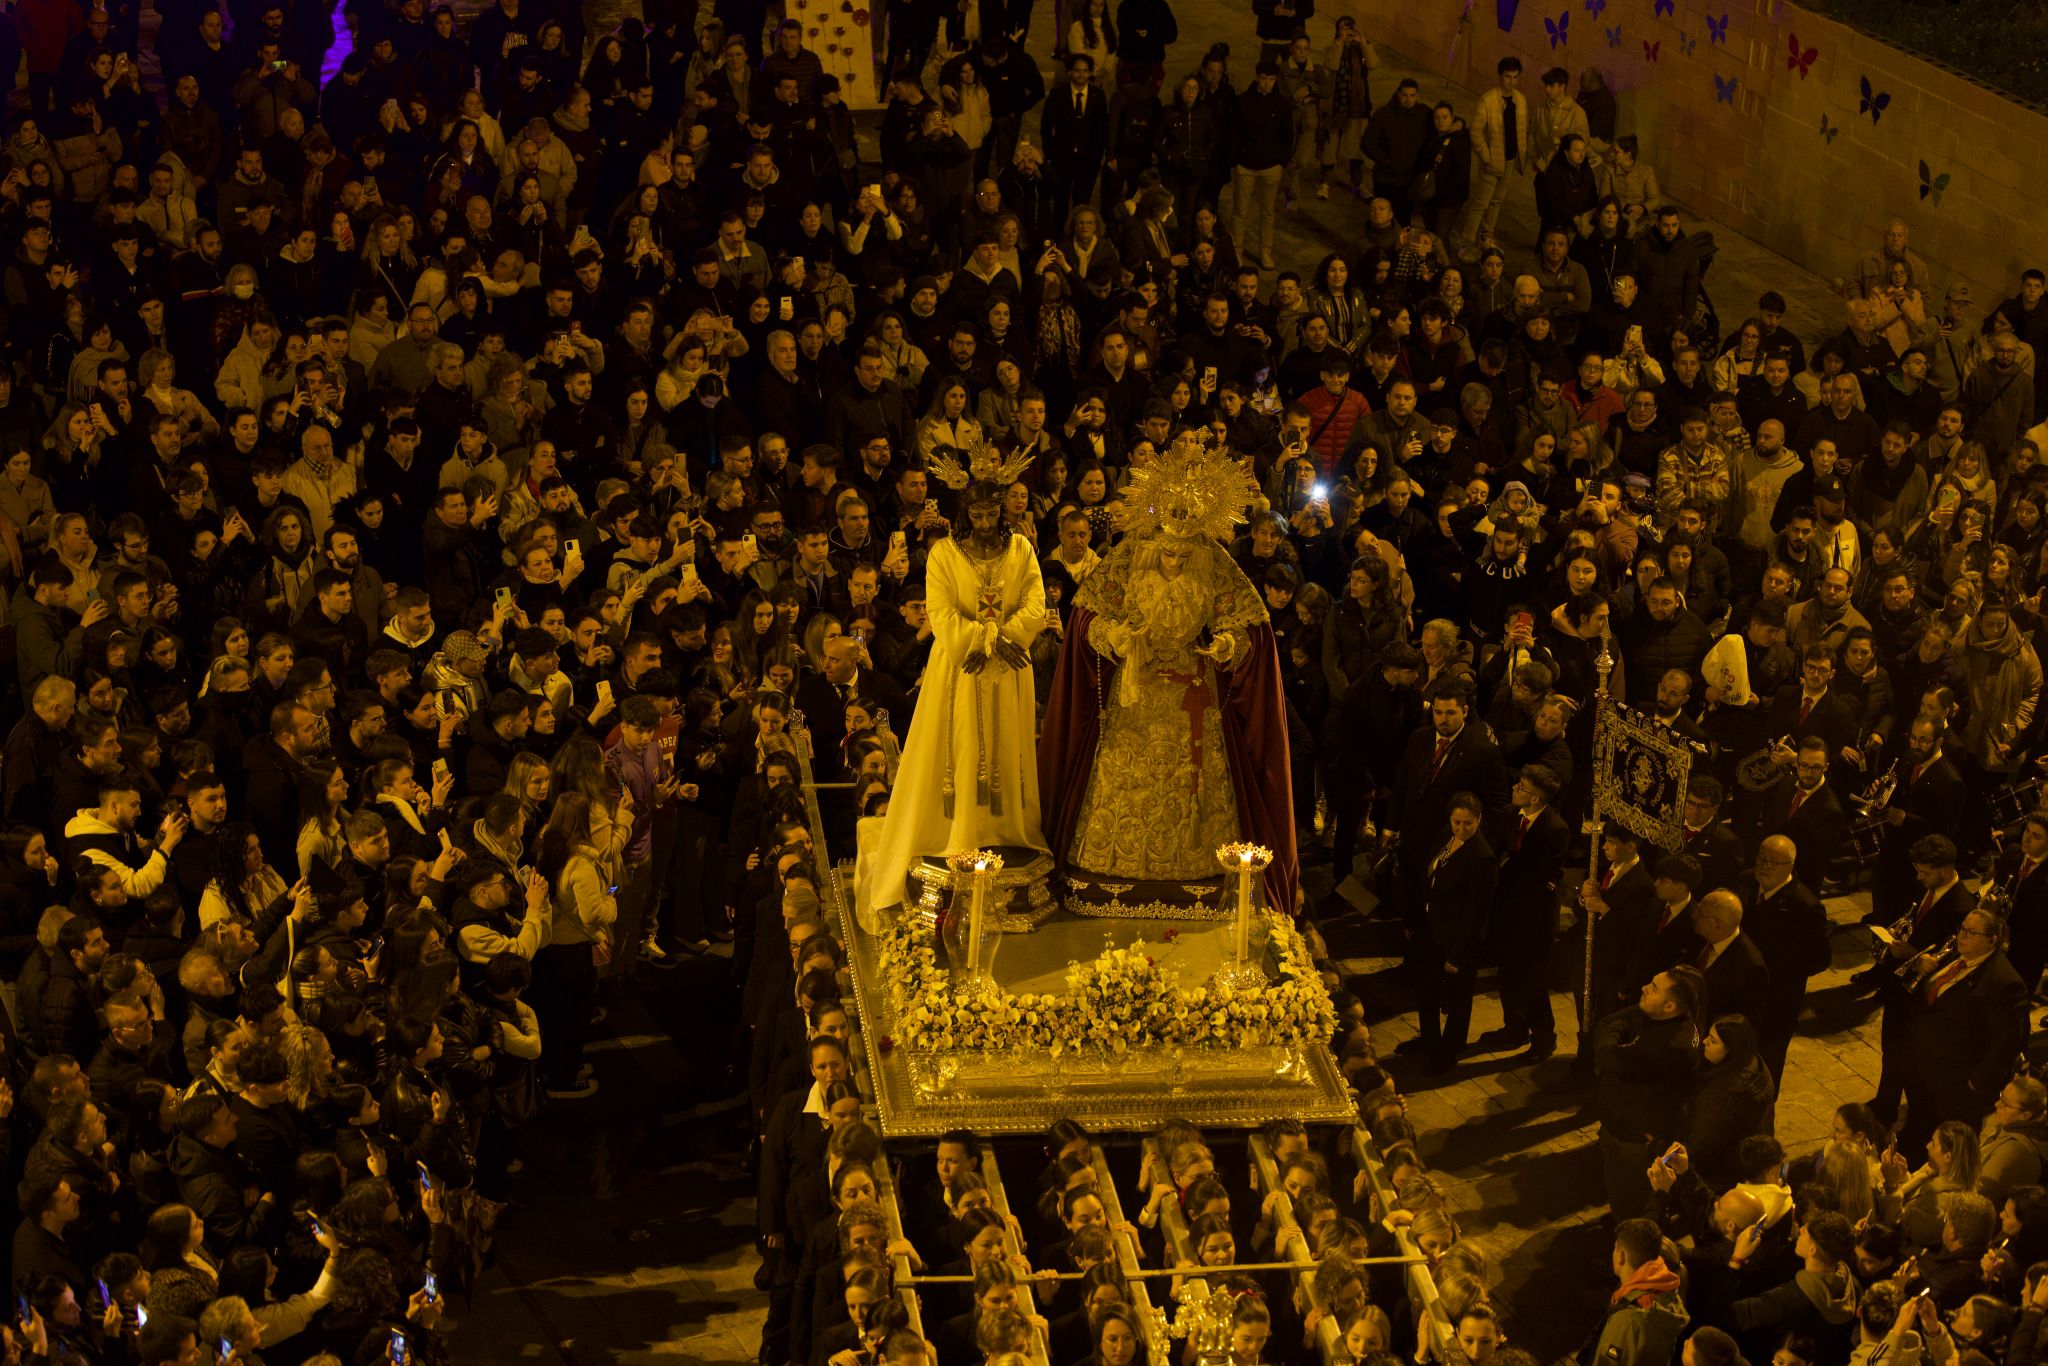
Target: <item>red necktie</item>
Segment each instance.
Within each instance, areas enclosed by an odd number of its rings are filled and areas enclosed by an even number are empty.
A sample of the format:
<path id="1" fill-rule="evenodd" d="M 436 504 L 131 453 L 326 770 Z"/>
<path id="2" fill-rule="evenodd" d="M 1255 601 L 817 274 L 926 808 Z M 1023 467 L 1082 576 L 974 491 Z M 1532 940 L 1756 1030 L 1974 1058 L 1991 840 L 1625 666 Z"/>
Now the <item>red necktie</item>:
<path id="1" fill-rule="evenodd" d="M 1914 914 L 1914 919 L 1916 926 L 1926 916 L 1935 900 L 1935 892 L 1929 891 L 1924 896 Z"/>
<path id="2" fill-rule="evenodd" d="M 1696 959 L 1695 965 L 1697 969 L 1704 971 L 1708 968 L 1714 956 L 1714 946 L 1710 944 L 1702 949 Z"/>
<path id="3" fill-rule="evenodd" d="M 1436 742 L 1430 778 L 1433 781 L 1440 771 L 1445 758 L 1456 737 L 1440 737 Z"/>
<path id="4" fill-rule="evenodd" d="M 1788 820 L 1797 814 L 1808 794 L 1804 789 L 1796 788 L 1787 815 Z"/>
<path id="5" fill-rule="evenodd" d="M 1525 816 L 1520 820 L 1515 842 L 1515 848 L 1518 852 L 1522 842 L 1533 822 L 1533 816 Z"/>
<path id="6" fill-rule="evenodd" d="M 1603 893 L 1608 889 L 1615 876 L 1615 870 L 1611 867 L 1603 876 L 1599 884 L 1599 890 Z"/>
<path id="7" fill-rule="evenodd" d="M 2031 876 L 2039 861 L 2031 858 L 2023 858 L 2018 873 L 2016 881 L 2022 882 Z"/>
<path id="8" fill-rule="evenodd" d="M 1933 1005 L 1944 989 L 1960 977 L 1967 966 L 1964 960 L 1958 959 L 1946 967 L 1929 982 L 1923 993 L 1923 1004 Z"/>
<path id="9" fill-rule="evenodd" d="M 1803 697 L 1798 717 L 1799 724 L 1803 726 L 1809 715 L 1813 705 L 1813 701 Z"/>
<path id="10" fill-rule="evenodd" d="M 1701 828 L 1697 827 L 1685 826 L 1683 830 L 1682 844 L 1690 844 L 1701 832 Z"/>

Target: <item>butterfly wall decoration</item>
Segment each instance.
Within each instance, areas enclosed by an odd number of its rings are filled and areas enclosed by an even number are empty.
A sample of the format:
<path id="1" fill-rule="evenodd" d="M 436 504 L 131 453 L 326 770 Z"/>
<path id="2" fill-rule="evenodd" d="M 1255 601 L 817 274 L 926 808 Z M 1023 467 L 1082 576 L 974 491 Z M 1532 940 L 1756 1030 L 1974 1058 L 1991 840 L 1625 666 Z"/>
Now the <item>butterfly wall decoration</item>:
<path id="1" fill-rule="evenodd" d="M 1796 34 L 1789 34 L 1788 70 L 1796 70 L 1803 81 L 1819 56 L 1817 48 L 1810 47 L 1802 49 Z"/>
<path id="2" fill-rule="evenodd" d="M 1736 78 L 1724 78 L 1718 73 L 1713 73 L 1717 102 L 1734 104 L 1738 83 Z"/>
<path id="3" fill-rule="evenodd" d="M 1644 60 L 1655 64 L 1659 59 L 1661 44 L 1661 40 L 1654 42 L 1644 39 L 1643 44 Z"/>
<path id="4" fill-rule="evenodd" d="M 1654 15 L 1659 17 L 1674 16 L 1675 0 L 1655 0 L 1654 7 Z"/>
<path id="5" fill-rule="evenodd" d="M 1584 8 L 1591 16 L 1598 18 L 1604 11 L 1607 5 L 1607 0 L 1585 0 Z"/>
<path id="6" fill-rule="evenodd" d="M 1695 54 L 1698 39 L 1688 34 L 1681 33 L 1676 40 L 1682 53 L 1689 57 Z"/>
<path id="7" fill-rule="evenodd" d="M 1725 13 L 1717 20 L 1711 16 L 1706 17 L 1705 21 L 1708 27 L 1710 43 L 1725 45 L 1727 40 L 1730 16 Z"/>
<path id="8" fill-rule="evenodd" d="M 1554 49 L 1568 42 L 1568 29 L 1570 12 L 1566 11 L 1560 14 L 1554 22 L 1546 16 L 1544 23 L 1551 47 Z"/>
<path id="9" fill-rule="evenodd" d="M 1875 93 L 1869 77 L 1866 75 L 1860 78 L 1860 87 L 1861 95 L 1858 113 L 1869 113 L 1874 125 L 1878 122 L 1893 97 L 1889 92 Z"/>
<path id="10" fill-rule="evenodd" d="M 1951 173 L 1945 172 L 1937 176 L 1931 176 L 1928 163 L 1923 160 L 1918 163 L 1919 179 L 1919 198 L 1929 201 L 1931 206 L 1938 207 L 1943 193 L 1951 182 Z"/>
<path id="11" fill-rule="evenodd" d="M 1622 26 L 1618 25 L 1605 30 L 1609 48 L 1618 48 L 1622 42 L 1623 31 Z"/>
<path id="12" fill-rule="evenodd" d="M 1518 12 L 1519 0 L 1496 0 L 1496 16 L 1499 29 L 1504 32 L 1512 31 Z"/>
<path id="13" fill-rule="evenodd" d="M 1831 143 L 1842 131 L 1840 125 L 1832 125 L 1827 115 L 1823 112 L 1820 122 L 1820 133 L 1825 143 Z"/>

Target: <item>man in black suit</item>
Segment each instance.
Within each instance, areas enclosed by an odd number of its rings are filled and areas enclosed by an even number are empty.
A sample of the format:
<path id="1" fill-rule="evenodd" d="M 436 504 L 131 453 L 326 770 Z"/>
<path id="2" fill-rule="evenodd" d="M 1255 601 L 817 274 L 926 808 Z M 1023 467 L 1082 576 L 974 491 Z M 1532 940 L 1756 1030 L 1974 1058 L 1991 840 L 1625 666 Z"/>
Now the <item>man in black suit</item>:
<path id="1" fill-rule="evenodd" d="M 1668 966 L 1693 960 L 1700 945 L 1692 922 L 1703 875 L 1697 861 L 1686 855 L 1654 855 L 1655 861 L 1650 870 L 1657 907 L 1635 959 L 1629 965 L 1625 981 L 1638 985 Z"/>
<path id="2" fill-rule="evenodd" d="M 1848 699 L 1830 689 L 1835 670 L 1833 653 L 1823 644 L 1808 645 L 1803 654 L 1799 681 L 1780 686 L 1766 710 L 1767 733 L 1774 736 L 1791 736 L 1802 740 L 1816 736 L 1825 741 L 1830 763 L 1859 741 L 1856 709 Z"/>
<path id="3" fill-rule="evenodd" d="M 1753 1024 L 1764 1010 L 1768 995 L 1769 970 L 1757 945 L 1743 932 L 1744 906 L 1733 892 L 1723 889 L 1707 893 L 1692 906 L 1691 919 L 1697 947 L 1686 961 L 1701 972 L 1707 993 L 1706 1005 L 1711 1018 L 1738 1013 Z"/>
<path id="4" fill-rule="evenodd" d="M 1619 1008 L 1641 983 L 1630 975 L 1656 928 L 1660 903 L 1650 873 L 1641 865 L 1638 836 L 1618 823 L 1609 821 L 1603 831 L 1601 852 L 1607 871 L 1584 881 L 1578 893 L 1582 920 L 1595 923 L 1592 1010 L 1582 1010 L 1581 1031 L 1589 1033 L 1595 1023 L 1613 1009 Z"/>
<path id="5" fill-rule="evenodd" d="M 1449 828 L 1449 806 L 1452 796 L 1465 791 L 1477 796 L 1486 811 L 1496 811 L 1507 805 L 1510 784 L 1498 750 L 1482 726 L 1472 724 L 1473 687 L 1468 678 L 1444 687 L 1430 702 L 1431 726 L 1411 736 L 1396 775 L 1389 820 L 1398 833 L 1406 918 L 1414 931 L 1423 930 L 1423 876 L 1429 862 L 1442 847 Z"/>
<path id="6" fill-rule="evenodd" d="M 1486 815 L 1477 795 L 1460 791 L 1448 801 L 1448 836 L 1426 864 L 1423 876 L 1423 926 L 1411 942 L 1406 960 L 1418 1006 L 1419 1037 L 1398 1047 L 1396 1051 L 1424 1052 L 1426 1075 L 1448 1072 L 1464 1049 L 1470 1022 L 1472 995 L 1498 872 L 1496 856 L 1480 832 Z"/>
<path id="7" fill-rule="evenodd" d="M 873 667 L 863 643 L 850 635 L 844 635 L 827 642 L 824 647 L 824 678 L 836 688 L 843 702 L 857 698 L 868 698 L 889 712 L 899 726 L 907 725 L 910 711 L 903 688 L 893 679 Z"/>
<path id="8" fill-rule="evenodd" d="M 1782 1078 L 1790 1038 L 1796 1031 L 1807 979 L 1826 969 L 1830 962 L 1828 918 L 1820 899 L 1795 877 L 1797 851 L 1791 839 L 1774 835 L 1760 844 L 1754 869 L 1736 880 L 1733 890 L 1745 908 L 1744 934 L 1756 944 L 1770 970 L 1769 986 L 1760 1015 L 1752 1020 L 1758 1032 L 1759 1054 L 1776 1078 Z"/>
<path id="9" fill-rule="evenodd" d="M 1528 1052 L 1517 1062 L 1539 1062 L 1555 1052 L 1555 1029 L 1548 987 L 1548 967 L 1558 925 L 1558 890 L 1562 866 L 1570 845 L 1570 829 L 1551 804 L 1559 785 L 1558 775 L 1542 765 L 1529 765 L 1522 770 L 1512 789 L 1512 809 L 1498 813 L 1488 826 L 1488 841 L 1500 860 L 1490 933 L 1498 968 L 1504 1026 L 1481 1036 L 1476 1045 L 1482 1051 L 1502 1051 L 1528 1044 Z"/>
<path id="10" fill-rule="evenodd" d="M 1781 744 L 1777 752 L 1781 763 L 1792 769 L 1792 781 L 1779 783 L 1767 793 L 1761 805 L 1760 838 L 1781 834 L 1792 840 L 1799 852 L 1797 876 L 1811 888 L 1823 886 L 1831 859 L 1839 849 L 1847 819 L 1840 800 L 1826 781 L 1832 754 L 1836 752 L 1825 739 L 1810 734 L 1801 740 L 1796 752 Z"/>
<path id="11" fill-rule="evenodd" d="M 1683 833 L 1678 852 L 1697 861 L 1701 869 L 1700 887 L 1711 889 L 1735 885 L 1747 860 L 1741 839 L 1721 814 L 1726 795 L 1720 781 L 1709 774 L 1696 772 L 1689 778 L 1684 802 Z"/>
<path id="12" fill-rule="evenodd" d="M 1918 840 L 1934 833 L 1954 840 L 1959 830 L 1965 792 L 1960 772 L 1944 752 L 1945 726 L 1932 719 L 1914 719 L 1908 732 L 1906 753 L 1900 761 L 1872 884 L 1872 922 L 1888 925 L 1906 911 L 1913 899 L 1910 850 Z"/>
<path id="13" fill-rule="evenodd" d="M 1904 1022 L 1900 1037 L 1908 1114 L 1900 1145 L 1924 1144 L 1938 1123 L 1956 1119 L 1975 1124 L 1988 1112 L 2011 1072 L 2027 1033 L 2027 990 L 2000 947 L 2006 925 L 1996 913 L 1977 907 L 1964 916 L 1957 931 L 1954 951 L 1942 966 L 1929 954 L 1918 965 L 1928 976 L 1925 984 L 1904 999 Z M 1890 1067 L 1892 1048 L 1887 1044 L 1886 1061 Z"/>
<path id="14" fill-rule="evenodd" d="M 1999 858 L 1983 900 L 2007 919 L 2010 939 L 2005 952 L 2022 981 L 2031 990 L 2040 982 L 2044 968 L 2048 968 L 2048 874 L 2048 816 L 2038 812 L 2029 814 L 2022 823 L 2016 847 L 2009 844 Z"/>
<path id="15" fill-rule="evenodd" d="M 1876 989 L 1885 1009 L 1881 1023 L 1881 1077 L 1872 1107 L 1887 1124 L 1894 1123 L 1906 1080 L 1904 1036 L 1910 1012 L 1905 980 L 1915 959 L 1942 946 L 1959 931 L 1965 917 L 1977 908 L 1977 897 L 1961 884 L 1955 844 L 1943 835 L 1924 836 L 1911 850 L 1914 875 L 1922 895 L 1909 912 L 1911 919 L 1904 937 L 1886 935 L 1870 968 L 1853 976 L 1852 981 Z"/>
<path id="16" fill-rule="evenodd" d="M 1102 90 L 1093 84 L 1094 64 L 1092 58 L 1076 52 L 1067 61 L 1068 86 L 1047 95 L 1041 113 L 1040 144 L 1045 154 L 1045 172 L 1050 236 L 1063 237 L 1070 207 L 1090 201 L 1106 150 L 1108 129 L 1108 100 Z"/>

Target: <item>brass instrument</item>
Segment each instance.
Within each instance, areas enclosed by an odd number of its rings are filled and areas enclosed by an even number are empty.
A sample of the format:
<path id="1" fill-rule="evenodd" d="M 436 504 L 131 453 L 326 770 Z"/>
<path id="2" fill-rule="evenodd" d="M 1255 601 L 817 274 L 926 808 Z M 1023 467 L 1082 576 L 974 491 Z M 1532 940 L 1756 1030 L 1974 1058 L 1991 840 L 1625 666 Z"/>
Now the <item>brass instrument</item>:
<path id="1" fill-rule="evenodd" d="M 1943 945 L 1932 951 L 1932 964 L 1924 968 L 1914 967 L 1909 976 L 1904 968 L 1901 969 L 1901 982 L 1908 994 L 1918 992 L 1931 980 L 1952 963 L 1958 955 L 1956 936 L 1952 935 Z M 1915 965 L 1928 955 L 1920 955 L 1906 961 L 1908 966 Z"/>
<path id="2" fill-rule="evenodd" d="M 1857 816 L 1866 821 L 1882 819 L 1887 813 L 1896 791 L 1898 780 L 1898 760 L 1895 759 L 1889 767 L 1875 778 L 1862 792 L 1851 798 L 1850 804 Z"/>
<path id="3" fill-rule="evenodd" d="M 2001 916 L 2008 914 L 2010 903 L 2018 881 L 2020 869 L 2025 864 L 2023 859 L 2001 882 L 1993 883 L 1987 881 L 1980 890 L 1980 907 L 1995 911 Z"/>
<path id="4" fill-rule="evenodd" d="M 1766 791 L 1783 781 L 1789 770 L 1778 765 L 1773 757 L 1777 749 L 1791 744 L 1791 737 L 1787 735 L 1754 751 L 1739 761 L 1736 771 L 1737 782 L 1743 789 L 1754 792 Z"/>

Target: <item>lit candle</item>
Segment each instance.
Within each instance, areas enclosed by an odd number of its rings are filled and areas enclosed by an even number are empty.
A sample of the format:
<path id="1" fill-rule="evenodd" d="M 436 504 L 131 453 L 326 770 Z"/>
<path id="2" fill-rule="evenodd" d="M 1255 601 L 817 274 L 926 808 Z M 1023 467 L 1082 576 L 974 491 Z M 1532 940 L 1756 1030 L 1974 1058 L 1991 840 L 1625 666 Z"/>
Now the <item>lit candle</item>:
<path id="1" fill-rule="evenodd" d="M 970 980 L 978 979 L 981 975 L 980 952 L 983 931 L 985 899 L 988 865 L 986 859 L 976 859 L 969 931 L 969 948 Z"/>
<path id="2" fill-rule="evenodd" d="M 1239 904 L 1238 911 L 1236 956 L 1240 964 L 1249 960 L 1249 932 L 1252 908 L 1251 885 L 1253 854 L 1250 848 L 1240 851 Z"/>

